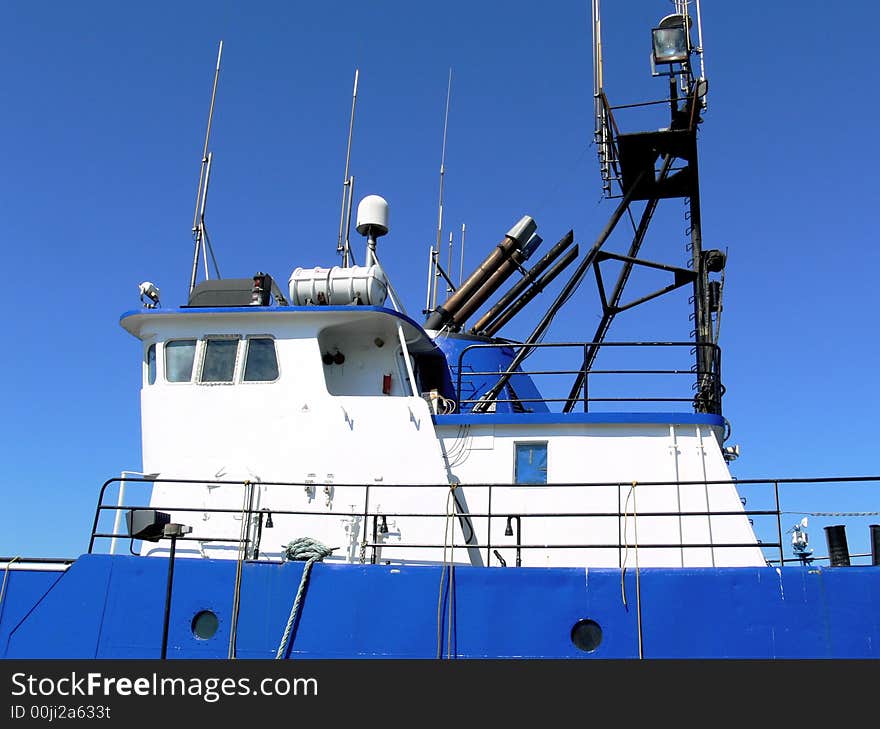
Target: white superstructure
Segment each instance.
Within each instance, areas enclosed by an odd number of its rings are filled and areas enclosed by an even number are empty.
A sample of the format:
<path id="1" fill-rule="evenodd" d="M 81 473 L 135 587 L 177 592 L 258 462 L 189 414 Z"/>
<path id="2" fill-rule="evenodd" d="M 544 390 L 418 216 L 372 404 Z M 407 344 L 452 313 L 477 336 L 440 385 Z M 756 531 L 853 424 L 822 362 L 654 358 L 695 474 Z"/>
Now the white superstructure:
<path id="1" fill-rule="evenodd" d="M 346 305 L 197 307 L 136 312 L 123 317 L 123 326 L 144 343 L 144 379 L 142 393 L 143 473 L 155 474 L 150 504 L 193 528 L 189 541 L 177 545 L 179 555 L 236 558 L 241 535 L 260 548 L 249 556 L 277 560 L 283 543 L 305 535 L 337 548 L 331 560 L 423 563 L 447 560 L 480 565 L 567 566 L 617 566 L 634 560 L 637 543 L 640 566 L 733 566 L 765 563 L 723 458 L 719 425 L 708 416 L 684 414 L 676 418 L 656 416 L 531 413 L 437 414 L 431 405 L 432 374 L 444 360 L 422 327 L 394 310 L 355 304 Z M 145 544 L 143 552 L 166 554 L 167 543 Z M 272 532 L 263 528 L 271 512 Z M 650 482 L 686 482 L 657 486 Z"/>

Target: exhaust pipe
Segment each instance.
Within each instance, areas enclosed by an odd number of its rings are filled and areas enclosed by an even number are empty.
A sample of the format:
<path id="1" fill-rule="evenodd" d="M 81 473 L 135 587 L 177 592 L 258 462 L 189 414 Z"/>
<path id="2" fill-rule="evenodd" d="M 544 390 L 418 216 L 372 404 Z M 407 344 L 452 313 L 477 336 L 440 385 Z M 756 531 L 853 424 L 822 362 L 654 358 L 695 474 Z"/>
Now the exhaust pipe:
<path id="1" fill-rule="evenodd" d="M 576 245 L 565 253 L 553 267 L 539 279 L 480 333 L 492 337 L 511 319 L 539 294 L 560 274 L 572 263 L 579 253 L 579 247 Z"/>
<path id="2" fill-rule="evenodd" d="M 481 264 L 446 302 L 430 314 L 425 324 L 426 329 L 438 330 L 450 323 L 458 312 L 498 269 L 501 265 L 509 260 L 514 251 L 522 248 L 536 231 L 537 225 L 530 216 L 523 216 L 508 232 L 503 240 L 498 244 Z"/>
<path id="3" fill-rule="evenodd" d="M 573 231 L 571 230 L 518 281 L 477 322 L 471 330 L 471 334 L 481 334 L 499 314 L 525 290 L 529 284 L 548 268 L 573 241 Z"/>
<path id="4" fill-rule="evenodd" d="M 492 294 L 496 292 L 515 271 L 522 268 L 522 264 L 526 261 L 543 241 L 539 235 L 533 234 L 529 240 L 521 249 L 515 250 L 507 260 L 502 263 L 499 267 L 477 291 L 454 315 L 452 321 L 452 327 L 457 331 L 461 329 L 467 320 Z"/>
<path id="5" fill-rule="evenodd" d="M 827 542 L 831 567 L 850 566 L 850 558 L 844 524 L 824 527 Z"/>

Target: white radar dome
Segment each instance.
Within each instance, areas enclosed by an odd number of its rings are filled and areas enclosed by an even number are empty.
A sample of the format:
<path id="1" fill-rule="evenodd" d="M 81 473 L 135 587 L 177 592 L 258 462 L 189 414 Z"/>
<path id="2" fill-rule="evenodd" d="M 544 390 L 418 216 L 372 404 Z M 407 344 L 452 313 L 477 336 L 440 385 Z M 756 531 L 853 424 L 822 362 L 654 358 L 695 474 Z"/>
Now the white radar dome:
<path id="1" fill-rule="evenodd" d="M 361 235 L 370 235 L 377 237 L 384 235 L 388 232 L 389 206 L 385 199 L 377 195 L 369 195 L 362 199 L 358 205 L 356 229 Z"/>

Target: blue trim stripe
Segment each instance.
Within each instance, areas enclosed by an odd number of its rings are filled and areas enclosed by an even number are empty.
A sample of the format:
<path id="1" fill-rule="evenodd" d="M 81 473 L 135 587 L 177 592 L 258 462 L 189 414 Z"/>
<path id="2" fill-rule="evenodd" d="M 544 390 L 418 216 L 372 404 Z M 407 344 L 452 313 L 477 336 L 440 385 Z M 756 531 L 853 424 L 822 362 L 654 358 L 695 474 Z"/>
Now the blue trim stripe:
<path id="1" fill-rule="evenodd" d="M 438 415 L 433 416 L 434 423 L 439 426 L 477 425 L 481 424 L 500 425 L 521 425 L 548 424 L 565 425 L 583 423 L 619 424 L 697 424 L 724 427 L 724 418 L 720 415 L 697 413 L 667 412 L 635 412 L 631 413 L 619 412 L 606 413 L 598 412 L 594 413 L 499 413 Z"/>

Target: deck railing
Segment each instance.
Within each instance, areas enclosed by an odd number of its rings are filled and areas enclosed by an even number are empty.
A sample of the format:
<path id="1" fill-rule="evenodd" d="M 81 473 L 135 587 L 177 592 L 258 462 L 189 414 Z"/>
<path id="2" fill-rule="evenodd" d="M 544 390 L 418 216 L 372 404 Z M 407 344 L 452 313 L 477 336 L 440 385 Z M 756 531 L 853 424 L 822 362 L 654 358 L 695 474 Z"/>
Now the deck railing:
<path id="1" fill-rule="evenodd" d="M 566 403 L 570 411 L 575 404 L 585 413 L 598 404 L 630 407 L 634 404 L 645 406 L 690 404 L 697 412 L 719 412 L 724 389 L 721 380 L 721 350 L 716 344 L 696 344 L 692 342 L 560 342 L 527 344 L 506 342 L 470 344 L 460 351 L 453 374 L 455 378 L 455 397 L 460 412 L 469 412 L 484 399 L 487 391 L 505 375 L 505 371 L 477 369 L 473 362 L 485 351 L 506 349 L 518 354 L 520 350 L 528 350 L 527 357 L 538 364 L 530 369 L 517 368 L 508 382 L 492 400 L 497 404 L 510 404 L 522 411 L 529 411 L 533 403 L 541 403 L 551 409 L 559 403 Z M 610 376 L 624 378 L 629 381 L 636 380 L 643 393 L 638 395 L 608 390 L 605 384 Z M 593 363 L 601 350 L 625 357 L 626 366 L 596 368 L 591 365 L 584 370 L 583 363 Z M 700 359 L 710 365 L 708 370 L 697 370 L 695 363 L 677 367 L 656 367 L 657 362 L 664 362 L 672 356 L 676 362 L 696 362 L 695 353 L 698 347 L 706 350 L 706 356 Z M 542 393 L 531 397 L 517 391 L 516 377 L 529 376 Z M 554 362 L 579 358 L 582 366 L 557 367 Z M 550 355 L 551 366 L 541 367 L 542 355 Z M 650 362 L 656 366 L 633 366 L 633 361 Z M 582 385 L 572 392 L 576 377 L 581 379 Z M 543 385 L 538 387 L 538 377 Z"/>
<path id="2" fill-rule="evenodd" d="M 381 511 L 371 507 L 371 491 L 393 489 L 450 489 L 447 484 L 332 484 L 333 490 L 357 489 L 363 491 L 363 504 L 348 511 L 323 511 L 277 508 L 269 504 L 253 505 L 253 486 L 323 488 L 324 483 L 136 478 L 110 478 L 100 488 L 89 544 L 89 554 L 97 551 L 98 542 L 130 540 L 129 551 L 136 555 L 130 535 L 111 526 L 120 522 L 114 515 L 133 509 L 153 509 L 178 513 L 239 515 L 255 527 L 238 533 L 184 536 L 179 541 L 234 544 L 249 559 L 259 559 L 265 517 L 297 516 L 330 519 L 350 518 L 359 520 L 359 563 L 375 563 L 381 551 L 416 549 L 476 549 L 485 554 L 485 564 L 506 564 L 497 549 L 516 552 L 516 564 L 520 564 L 522 554 L 532 550 L 617 550 L 619 566 L 623 566 L 627 550 L 675 550 L 760 548 L 768 566 L 828 561 L 828 557 L 817 553 L 785 555 L 791 541 L 787 537 L 803 516 L 811 517 L 812 548 L 825 547 L 822 525 L 835 525 L 844 520 L 859 520 L 849 534 L 853 562 L 873 559 L 868 523 L 880 521 L 880 511 L 859 510 L 857 503 L 876 505 L 880 476 L 801 479 L 743 479 L 719 481 L 637 482 L 638 488 L 736 486 L 741 498 L 742 510 L 638 511 L 627 506 L 609 511 L 512 511 L 492 509 L 493 491 L 517 489 L 517 483 L 461 484 L 452 489 L 451 511 Z M 708 542 L 638 542 L 623 532 L 625 521 L 654 517 L 675 518 L 745 517 L 752 523 L 757 541 L 727 542 L 713 541 L 710 528 Z M 156 483 L 171 484 L 182 489 L 199 486 L 241 486 L 244 506 L 227 508 L 154 503 L 145 492 L 138 499 L 124 498 L 123 488 L 133 485 L 151 487 Z M 522 542 L 530 521 L 541 519 L 564 520 L 573 519 L 616 519 L 618 527 L 618 541 L 592 543 L 585 539 L 573 542 L 543 543 Z M 383 526 L 395 518 L 452 519 L 461 523 L 464 541 L 453 536 L 445 542 L 387 542 L 381 538 Z M 603 482 L 599 483 L 565 483 L 541 485 L 544 489 L 572 489 L 617 488 L 617 505 L 625 505 L 628 491 L 636 485 L 629 482 Z M 486 492 L 486 511 L 466 511 L 455 494 L 457 490 Z M 506 519 L 508 528 L 503 538 L 492 534 L 493 519 Z M 474 523 L 485 523 L 486 541 L 476 541 Z M 828 508 L 826 498 L 846 502 L 847 508 L 839 510 Z M 831 488 L 835 495 L 816 498 L 816 489 Z M 842 498 L 841 489 L 860 492 Z M 746 508 L 749 498 L 755 501 L 755 508 Z M 806 496 L 815 506 L 803 503 Z"/>

